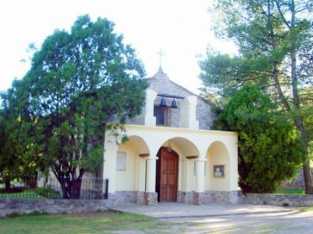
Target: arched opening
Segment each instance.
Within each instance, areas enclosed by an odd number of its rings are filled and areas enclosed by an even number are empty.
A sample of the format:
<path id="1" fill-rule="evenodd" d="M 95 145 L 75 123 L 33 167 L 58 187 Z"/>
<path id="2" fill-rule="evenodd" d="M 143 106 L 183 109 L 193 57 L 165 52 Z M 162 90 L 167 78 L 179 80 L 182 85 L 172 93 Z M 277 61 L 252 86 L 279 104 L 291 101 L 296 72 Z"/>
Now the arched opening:
<path id="1" fill-rule="evenodd" d="M 158 195 L 158 200 L 162 202 L 163 201 L 175 201 L 179 200 L 179 193 L 183 191 L 192 191 L 194 184 L 195 179 L 194 170 L 194 159 L 199 158 L 199 152 L 197 148 L 194 143 L 189 140 L 185 138 L 180 137 L 176 137 L 168 140 L 163 143 L 160 148 L 158 152 L 158 156 L 156 172 L 156 191 Z"/>
<path id="2" fill-rule="evenodd" d="M 230 182 L 230 165 L 229 154 L 227 149 L 225 145 L 221 142 L 214 142 L 209 146 L 207 154 L 207 164 L 206 169 L 207 173 L 205 173 L 206 179 L 206 190 L 215 191 L 225 191 L 229 190 Z"/>
<path id="3" fill-rule="evenodd" d="M 146 179 L 146 166 L 145 159 L 143 159 L 149 155 L 149 149 L 145 141 L 141 137 L 137 136 L 129 136 L 127 141 L 119 145 L 117 154 L 116 163 L 116 191 L 144 191 L 146 184 L 145 177 Z"/>

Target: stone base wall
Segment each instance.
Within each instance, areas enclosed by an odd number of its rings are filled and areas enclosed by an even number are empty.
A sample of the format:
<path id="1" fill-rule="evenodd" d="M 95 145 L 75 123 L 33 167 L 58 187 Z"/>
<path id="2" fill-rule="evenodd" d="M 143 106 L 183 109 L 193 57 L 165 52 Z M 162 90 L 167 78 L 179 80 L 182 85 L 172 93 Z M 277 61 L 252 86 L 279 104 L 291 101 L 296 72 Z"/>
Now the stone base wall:
<path id="1" fill-rule="evenodd" d="M 149 192 L 151 193 L 146 192 L 145 194 L 144 192 L 145 204 L 146 205 L 156 205 L 158 202 L 158 194 L 156 193 Z"/>
<path id="2" fill-rule="evenodd" d="M 18 200 L 4 199 L 0 199 L 0 217 L 4 217 L 9 215 L 18 214 L 28 214 L 36 212 L 43 213 L 53 214 L 64 213 L 83 213 L 103 211 L 108 211 L 108 200 L 76 200 L 54 199 L 25 200 L 20 199 Z"/>
<path id="3" fill-rule="evenodd" d="M 188 192 L 178 191 L 177 198 L 177 202 L 179 202 L 189 204 L 194 204 L 193 199 L 194 201 L 193 195 L 194 197 L 193 193 L 195 192 Z"/>
<path id="4" fill-rule="evenodd" d="M 146 192 L 128 191 L 119 191 L 112 194 L 109 194 L 109 204 L 112 205 L 120 205 L 128 203 L 136 203 L 142 205 L 153 205 L 158 203 L 157 198 L 157 193 Z"/>
<path id="5" fill-rule="evenodd" d="M 224 191 L 209 191 L 198 193 L 193 191 L 189 192 L 178 191 L 177 196 L 177 202 L 188 204 L 193 204 L 198 205 L 202 204 L 223 203 L 229 203 L 234 204 L 239 202 L 240 194 L 236 191 L 232 191 L 228 192 Z M 113 194 L 109 194 L 109 199 L 108 204 L 113 205 L 120 205 L 128 203 L 136 203 L 140 205 L 154 205 L 158 203 L 157 198 L 157 193 L 140 192 L 132 191 L 120 191 Z"/>
<path id="6" fill-rule="evenodd" d="M 239 195 L 238 191 L 205 191 L 207 192 L 199 193 L 194 193 L 194 204 L 205 204 L 220 203 L 237 204 L 239 201 Z"/>
<path id="7" fill-rule="evenodd" d="M 133 191 L 120 191 L 113 193 L 109 193 L 108 197 L 108 201 L 110 205 L 119 205 L 129 203 L 136 203 L 137 201 L 137 193 L 139 192 Z"/>
<path id="8" fill-rule="evenodd" d="M 198 205 L 202 204 L 223 203 L 228 203 L 235 204 L 239 202 L 239 193 L 236 191 L 208 191 L 199 193 L 197 192 L 183 192 L 179 191 L 178 193 L 177 200 L 179 202 L 190 204 Z"/>
<path id="9" fill-rule="evenodd" d="M 313 206 L 313 195 L 295 195 L 273 194 L 250 194 L 244 195 L 238 191 L 208 191 L 200 193 L 194 192 L 185 192 L 179 191 L 177 197 L 177 201 L 182 203 L 198 205 L 205 204 L 214 204 L 218 203 L 229 204 L 243 204 L 266 205 L 287 206 L 302 207 Z"/>
<path id="10" fill-rule="evenodd" d="M 145 192 L 137 192 L 137 201 L 136 203 L 140 205 L 154 205 L 158 203 L 157 197 L 157 193 Z"/>
<path id="11" fill-rule="evenodd" d="M 294 195 L 274 194 L 249 194 L 245 195 L 241 195 L 240 198 L 240 203 L 245 204 L 266 205 L 288 206 L 301 206 L 313 206 L 313 195 Z"/>

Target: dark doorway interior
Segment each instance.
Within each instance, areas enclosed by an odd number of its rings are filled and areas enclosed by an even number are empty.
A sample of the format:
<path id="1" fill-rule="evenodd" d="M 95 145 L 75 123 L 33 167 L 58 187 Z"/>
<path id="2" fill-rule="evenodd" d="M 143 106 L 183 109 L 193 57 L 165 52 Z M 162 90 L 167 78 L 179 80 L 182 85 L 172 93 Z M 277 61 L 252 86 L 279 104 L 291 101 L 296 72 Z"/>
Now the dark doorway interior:
<path id="1" fill-rule="evenodd" d="M 154 115 L 156 118 L 156 125 L 159 126 L 170 126 L 170 108 L 168 107 L 155 106 L 154 109 Z"/>

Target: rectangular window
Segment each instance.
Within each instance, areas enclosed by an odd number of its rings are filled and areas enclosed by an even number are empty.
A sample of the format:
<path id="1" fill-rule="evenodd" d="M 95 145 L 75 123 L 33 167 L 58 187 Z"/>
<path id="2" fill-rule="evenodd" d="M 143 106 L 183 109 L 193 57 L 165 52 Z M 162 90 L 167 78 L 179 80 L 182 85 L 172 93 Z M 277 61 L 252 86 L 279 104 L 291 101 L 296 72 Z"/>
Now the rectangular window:
<path id="1" fill-rule="evenodd" d="M 117 154 L 116 169 L 118 171 L 126 171 L 127 167 L 127 156 L 126 152 L 122 152 L 120 150 Z"/>

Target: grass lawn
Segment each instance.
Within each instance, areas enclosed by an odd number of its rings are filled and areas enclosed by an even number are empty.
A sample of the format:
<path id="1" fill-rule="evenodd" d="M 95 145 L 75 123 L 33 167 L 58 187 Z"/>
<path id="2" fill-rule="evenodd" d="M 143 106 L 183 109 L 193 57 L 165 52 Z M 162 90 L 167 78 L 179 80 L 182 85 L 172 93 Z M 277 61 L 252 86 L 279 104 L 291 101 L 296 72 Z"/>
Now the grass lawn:
<path id="1" fill-rule="evenodd" d="M 305 195 L 304 190 L 305 189 L 299 188 L 288 188 L 280 187 L 276 190 L 275 194 L 290 194 L 301 195 Z"/>
<path id="2" fill-rule="evenodd" d="M 12 217 L 0 219 L 0 233 L 7 234 L 83 234 L 124 233 L 118 231 L 133 231 L 132 233 L 156 233 L 175 233 L 173 232 L 182 233 L 177 230 L 171 230 L 169 224 L 149 217 L 124 213 L 107 212 L 105 213 L 67 215 L 31 215 Z"/>
<path id="3" fill-rule="evenodd" d="M 301 207 L 300 206 L 299 211 L 304 212 L 313 212 L 313 206 L 311 207 Z"/>

